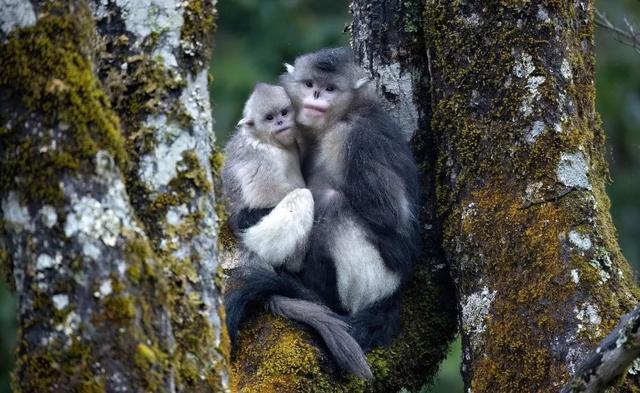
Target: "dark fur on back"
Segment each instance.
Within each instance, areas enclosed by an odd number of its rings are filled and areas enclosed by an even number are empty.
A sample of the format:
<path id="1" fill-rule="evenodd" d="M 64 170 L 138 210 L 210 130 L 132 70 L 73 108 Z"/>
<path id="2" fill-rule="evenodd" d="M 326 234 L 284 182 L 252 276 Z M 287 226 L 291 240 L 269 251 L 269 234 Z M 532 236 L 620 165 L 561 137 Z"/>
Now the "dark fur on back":
<path id="1" fill-rule="evenodd" d="M 342 201 L 332 201 L 317 219 L 312 235 L 311 251 L 306 258 L 302 275 L 303 282 L 321 295 L 332 308 L 340 312 L 344 312 L 337 295 L 335 266 L 329 253 L 330 244 L 326 244 L 327 233 L 335 230 L 335 221 L 344 216 L 352 216 L 365 227 L 369 238 L 377 247 L 386 265 L 392 270 L 398 272 L 404 283 L 410 274 L 421 247 L 419 220 L 419 188 L 417 170 L 412 154 L 398 127 L 376 102 L 364 102 L 353 122 L 353 128 L 346 143 L 346 168 L 345 179 L 340 190 L 343 194 Z M 366 352 L 377 346 L 388 346 L 399 329 L 400 295 L 396 293 L 371 305 L 348 318 L 352 334 Z M 400 230 L 399 215 L 400 208 L 390 192 L 399 189 L 405 190 L 412 218 L 408 226 Z M 312 178 L 311 168 L 307 162 L 303 169 L 306 179 Z M 322 204 L 317 204 L 317 209 L 323 209 Z"/>
<path id="2" fill-rule="evenodd" d="M 350 204 L 355 213 L 367 226 L 371 236 L 376 242 L 388 267 L 400 273 L 403 278 L 407 278 L 420 251 L 421 245 L 419 220 L 420 196 L 417 168 L 415 161 L 408 145 L 403 139 L 401 130 L 377 102 L 369 102 L 363 105 L 361 114 L 354 123 L 354 127 L 347 142 L 346 171 L 344 190 L 346 199 L 355 202 Z M 408 225 L 400 230 L 398 213 L 401 209 L 391 192 L 398 189 L 403 189 L 406 195 L 411 218 Z"/>

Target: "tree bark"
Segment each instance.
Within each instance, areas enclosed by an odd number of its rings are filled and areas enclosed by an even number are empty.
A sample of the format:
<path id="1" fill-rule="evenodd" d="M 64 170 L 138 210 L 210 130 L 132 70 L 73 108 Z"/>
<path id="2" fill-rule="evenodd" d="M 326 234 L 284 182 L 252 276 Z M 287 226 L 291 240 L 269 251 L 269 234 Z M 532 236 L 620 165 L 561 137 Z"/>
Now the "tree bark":
<path id="1" fill-rule="evenodd" d="M 229 391 L 226 336 L 217 275 L 217 212 L 212 183 L 216 157 L 208 95 L 207 70 L 216 10 L 211 0 L 150 2 L 146 1 L 1 1 L 0 21 L 0 193 L 1 199 L 0 260 L 16 288 L 20 329 L 17 366 L 12 379 L 15 391 Z"/>
<path id="2" fill-rule="evenodd" d="M 357 1 L 352 2 L 353 23 L 351 27 L 353 48 L 365 68 L 370 71 L 385 105 L 405 132 L 407 140 L 411 140 L 421 168 L 424 195 L 423 222 L 424 255 L 404 296 L 402 315 L 402 331 L 390 348 L 374 350 L 368 357 L 375 379 L 368 383 L 352 378 L 343 379 L 333 374 L 324 352 L 318 348 L 318 340 L 294 325 L 263 312 L 243 328 L 233 366 L 236 381 L 242 392 L 391 392 L 406 388 L 417 391 L 422 386 L 432 380 L 456 332 L 456 313 L 455 296 L 439 238 L 439 224 L 436 219 L 433 135 L 430 131 L 429 83 L 427 66 L 420 9 L 401 1 Z M 234 266 L 233 244 L 228 244 L 225 253 L 228 266 Z M 404 48 L 393 52 L 391 48 Z"/>
<path id="3" fill-rule="evenodd" d="M 640 306 L 637 306 L 634 310 L 624 316 L 613 331 L 585 358 L 570 381 L 563 388 L 560 393 L 583 392 L 600 392 L 613 385 L 631 369 L 633 373 L 637 373 L 638 359 L 640 355 Z"/>
<path id="4" fill-rule="evenodd" d="M 485 392 L 558 391 L 589 352 L 638 301 L 638 291 L 628 265 L 620 251 L 609 212 L 609 200 L 604 190 L 608 177 L 604 151 L 604 135 L 594 104 L 593 2 L 589 1 L 464 2 L 430 1 L 426 4 L 427 39 L 432 55 L 433 99 L 433 130 L 438 136 L 438 202 L 444 223 L 444 247 L 451 265 L 461 310 L 463 346 L 463 374 L 467 390 Z M 637 385 L 630 384 L 619 391 L 637 391 Z"/>

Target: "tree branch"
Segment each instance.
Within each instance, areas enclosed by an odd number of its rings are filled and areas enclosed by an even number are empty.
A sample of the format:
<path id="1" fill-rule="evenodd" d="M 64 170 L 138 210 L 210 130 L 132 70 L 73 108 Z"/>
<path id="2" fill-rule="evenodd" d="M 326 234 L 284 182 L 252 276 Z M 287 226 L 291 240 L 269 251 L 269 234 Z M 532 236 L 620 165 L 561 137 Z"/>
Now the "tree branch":
<path id="1" fill-rule="evenodd" d="M 640 304 L 634 310 L 623 316 L 616 327 L 583 362 L 574 376 L 562 389 L 560 393 L 581 392 L 602 392 L 606 388 L 615 384 L 626 372 L 631 365 L 640 355 Z"/>
<path id="2" fill-rule="evenodd" d="M 625 45 L 632 47 L 640 54 L 640 33 L 636 32 L 634 25 L 625 17 L 624 19 L 625 27 L 623 28 L 616 26 L 607 18 L 605 14 L 597 9 L 595 9 L 595 22 L 596 26 L 600 27 L 612 33 L 615 40 Z"/>

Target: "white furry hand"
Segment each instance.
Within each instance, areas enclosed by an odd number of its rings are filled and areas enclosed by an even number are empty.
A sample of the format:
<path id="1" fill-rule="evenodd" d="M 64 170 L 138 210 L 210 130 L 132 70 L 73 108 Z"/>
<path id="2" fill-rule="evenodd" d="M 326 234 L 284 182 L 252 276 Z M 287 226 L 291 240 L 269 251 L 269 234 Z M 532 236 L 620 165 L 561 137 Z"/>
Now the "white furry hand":
<path id="1" fill-rule="evenodd" d="M 311 192 L 307 189 L 296 189 L 287 194 L 270 213 L 261 219 L 258 223 L 247 230 L 242 236 L 242 240 L 245 246 L 273 266 L 279 266 L 284 263 L 287 258 L 295 253 L 306 241 L 313 225 L 314 211 L 314 202 Z"/>

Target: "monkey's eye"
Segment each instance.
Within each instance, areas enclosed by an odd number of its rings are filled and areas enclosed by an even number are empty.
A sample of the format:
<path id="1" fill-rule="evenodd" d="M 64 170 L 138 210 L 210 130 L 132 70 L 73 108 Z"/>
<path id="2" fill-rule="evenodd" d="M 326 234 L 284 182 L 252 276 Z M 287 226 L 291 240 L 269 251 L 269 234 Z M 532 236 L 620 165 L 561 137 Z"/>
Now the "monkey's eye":
<path id="1" fill-rule="evenodd" d="M 272 121 L 274 118 L 275 117 L 271 114 L 269 114 L 266 116 L 266 120 L 268 121 Z"/>
<path id="2" fill-rule="evenodd" d="M 281 111 L 282 116 L 286 116 L 288 114 L 288 110 L 286 109 L 285 109 Z"/>
<path id="3" fill-rule="evenodd" d="M 328 92 L 332 92 L 335 91 L 335 86 L 331 85 L 330 85 L 326 87 L 326 91 Z"/>
<path id="4" fill-rule="evenodd" d="M 306 87 L 311 88 L 313 87 L 313 82 L 311 80 L 307 80 L 302 83 L 304 83 Z"/>

